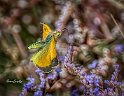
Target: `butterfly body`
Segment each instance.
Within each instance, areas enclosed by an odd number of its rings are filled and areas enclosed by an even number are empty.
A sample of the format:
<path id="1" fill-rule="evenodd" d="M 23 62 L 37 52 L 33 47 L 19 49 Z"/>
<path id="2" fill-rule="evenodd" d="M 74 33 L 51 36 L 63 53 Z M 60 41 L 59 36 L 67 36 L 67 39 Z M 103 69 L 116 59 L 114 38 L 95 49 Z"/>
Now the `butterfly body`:
<path id="1" fill-rule="evenodd" d="M 44 69 L 44 70 L 52 66 L 57 64 L 54 63 L 57 63 L 57 55 L 55 45 L 55 41 L 58 37 L 59 36 L 61 35 L 60 32 L 54 31 L 53 33 L 51 30 L 46 24 L 42 23 L 41 25 L 42 25 L 41 29 L 42 31 L 43 37 L 42 35 L 42 40 L 40 41 L 38 41 L 34 43 L 28 47 L 30 49 L 35 48 L 39 48 L 37 52 L 34 54 L 33 55 L 31 59 L 35 65 Z"/>

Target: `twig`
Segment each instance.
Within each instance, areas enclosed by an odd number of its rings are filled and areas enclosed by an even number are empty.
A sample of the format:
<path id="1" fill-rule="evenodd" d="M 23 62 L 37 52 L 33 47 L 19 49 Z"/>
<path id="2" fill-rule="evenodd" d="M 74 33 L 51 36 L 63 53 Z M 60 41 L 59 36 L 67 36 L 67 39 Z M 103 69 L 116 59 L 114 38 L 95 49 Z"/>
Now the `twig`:
<path id="1" fill-rule="evenodd" d="M 12 32 L 12 34 L 15 40 L 18 47 L 23 58 L 26 58 L 27 57 L 27 53 L 24 45 L 18 33 L 16 32 Z"/>
<path id="2" fill-rule="evenodd" d="M 69 1 L 68 1 L 65 6 L 62 10 L 62 13 L 59 18 L 57 26 L 57 30 L 61 30 L 64 29 L 66 24 L 70 17 L 73 12 L 73 4 Z"/>
<path id="3" fill-rule="evenodd" d="M 116 8 L 120 9 L 124 9 L 124 5 L 119 2 L 118 2 L 114 0 L 105 0 L 115 6 Z"/>
<path id="4" fill-rule="evenodd" d="M 115 19 L 112 14 L 110 15 L 112 19 L 118 28 L 123 38 L 124 38 L 124 35 L 120 27 Z"/>

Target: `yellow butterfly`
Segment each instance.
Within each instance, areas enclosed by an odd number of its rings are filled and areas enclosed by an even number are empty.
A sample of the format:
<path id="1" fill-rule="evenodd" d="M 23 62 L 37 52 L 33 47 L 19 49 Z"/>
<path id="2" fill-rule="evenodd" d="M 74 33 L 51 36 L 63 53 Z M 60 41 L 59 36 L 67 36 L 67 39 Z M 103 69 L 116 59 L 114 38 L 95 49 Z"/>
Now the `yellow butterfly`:
<path id="1" fill-rule="evenodd" d="M 34 54 L 33 55 L 31 59 L 35 65 L 43 69 L 43 71 L 47 72 L 52 70 L 50 69 L 55 66 L 55 64 L 56 66 L 58 62 L 57 61 L 57 55 L 55 45 L 55 41 L 61 34 L 61 32 L 57 31 L 52 32 L 52 31 L 49 26 L 43 23 L 39 23 L 41 24 L 42 37 L 41 38 L 43 39 L 34 43 L 28 47 L 30 49 L 35 48 L 39 48 L 37 52 Z"/>

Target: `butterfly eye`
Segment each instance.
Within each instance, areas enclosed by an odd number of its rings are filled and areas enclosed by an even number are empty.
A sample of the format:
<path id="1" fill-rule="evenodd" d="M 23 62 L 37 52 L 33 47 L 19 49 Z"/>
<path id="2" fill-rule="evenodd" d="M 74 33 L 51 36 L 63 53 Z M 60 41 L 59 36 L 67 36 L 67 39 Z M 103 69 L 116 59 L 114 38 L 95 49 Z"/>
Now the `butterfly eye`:
<path id="1" fill-rule="evenodd" d="M 50 35 L 50 38 L 48 38 L 47 37 L 46 42 L 50 42 L 49 41 L 51 37 Z"/>

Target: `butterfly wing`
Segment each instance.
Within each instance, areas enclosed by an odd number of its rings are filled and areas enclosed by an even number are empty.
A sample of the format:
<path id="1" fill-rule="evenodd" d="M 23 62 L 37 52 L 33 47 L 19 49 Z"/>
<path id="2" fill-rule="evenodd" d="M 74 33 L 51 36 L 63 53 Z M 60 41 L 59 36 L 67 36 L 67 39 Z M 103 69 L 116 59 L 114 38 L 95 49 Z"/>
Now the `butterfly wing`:
<path id="1" fill-rule="evenodd" d="M 50 42 L 47 44 L 41 49 L 33 55 L 31 59 L 35 65 L 40 67 L 43 68 L 47 68 L 45 67 L 50 66 L 52 60 L 55 59 L 57 54 L 56 53 L 55 46 L 55 42 L 53 37 L 52 37 Z"/>
<path id="2" fill-rule="evenodd" d="M 45 39 L 48 35 L 51 31 L 52 32 L 50 27 L 47 25 L 43 23 L 40 23 L 41 25 L 42 38 L 42 40 L 46 40 Z"/>
<path id="3" fill-rule="evenodd" d="M 29 46 L 28 49 L 32 49 L 41 48 L 43 47 L 45 42 L 39 41 L 38 41 L 34 43 Z"/>
<path id="4" fill-rule="evenodd" d="M 55 48 L 55 42 L 53 37 L 50 45 L 49 55 L 48 55 L 50 58 L 49 57 L 50 61 L 50 65 L 43 68 L 41 68 L 44 73 L 48 73 L 51 72 L 54 67 L 57 66 L 58 62 L 58 59 L 56 58 L 57 56 Z"/>

